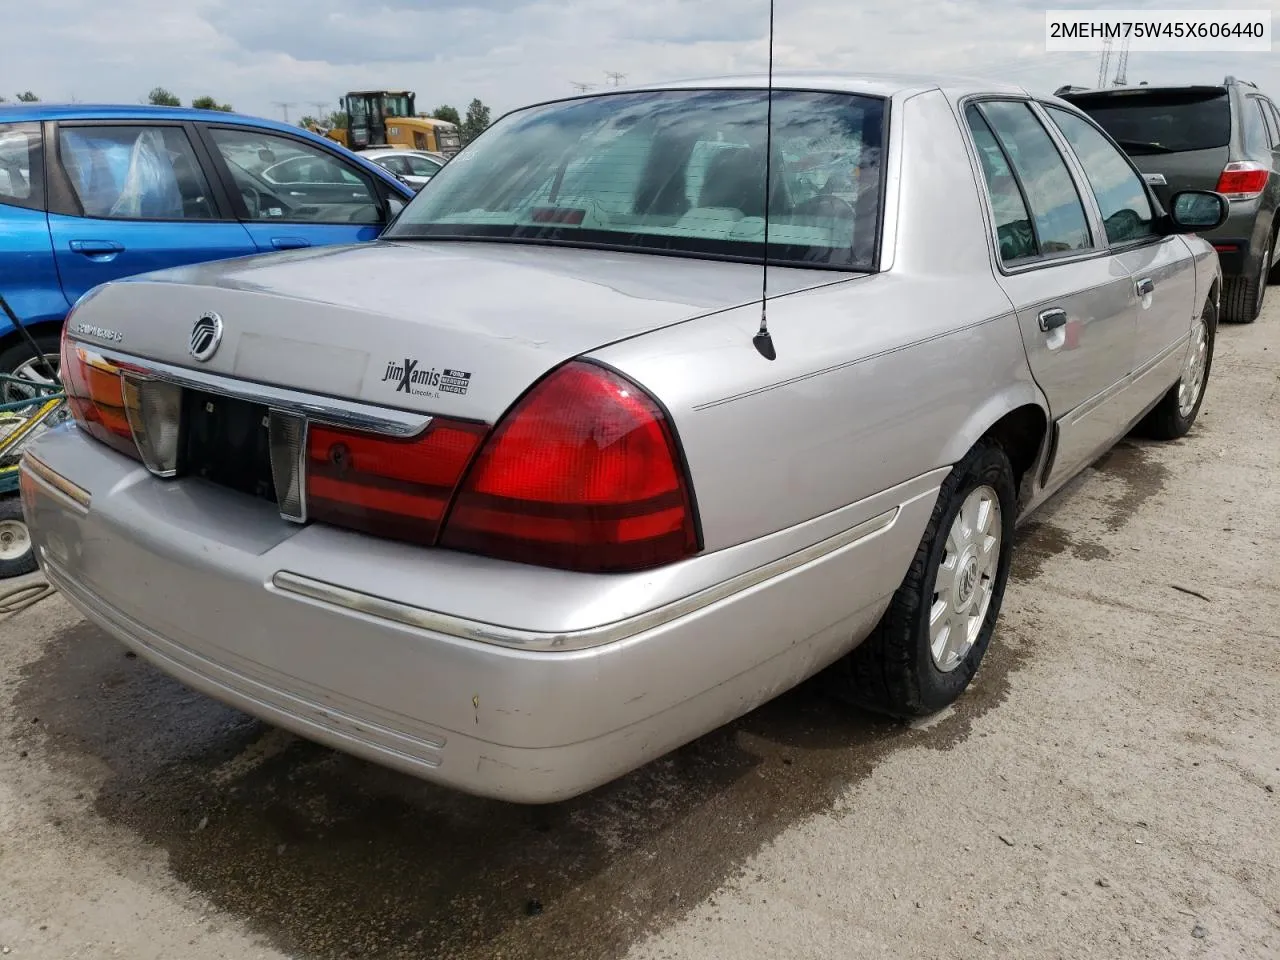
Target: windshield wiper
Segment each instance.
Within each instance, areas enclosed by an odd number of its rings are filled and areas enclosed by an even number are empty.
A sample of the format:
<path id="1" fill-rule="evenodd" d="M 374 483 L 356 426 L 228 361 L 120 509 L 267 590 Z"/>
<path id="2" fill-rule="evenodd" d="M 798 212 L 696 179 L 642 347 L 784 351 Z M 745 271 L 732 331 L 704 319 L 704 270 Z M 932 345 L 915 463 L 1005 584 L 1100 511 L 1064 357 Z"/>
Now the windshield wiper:
<path id="1" fill-rule="evenodd" d="M 1126 149 L 1142 149 L 1154 153 L 1171 153 L 1176 151 L 1159 143 L 1137 140 L 1117 139 L 1116 142 L 1122 147 Z"/>

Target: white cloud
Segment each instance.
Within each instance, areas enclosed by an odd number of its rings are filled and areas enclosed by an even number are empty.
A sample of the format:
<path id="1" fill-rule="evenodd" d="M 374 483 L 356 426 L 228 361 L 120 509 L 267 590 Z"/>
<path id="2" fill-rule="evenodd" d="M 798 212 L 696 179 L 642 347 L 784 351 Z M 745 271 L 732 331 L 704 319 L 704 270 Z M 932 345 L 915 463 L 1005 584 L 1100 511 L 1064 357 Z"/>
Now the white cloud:
<path id="1" fill-rule="evenodd" d="M 208 93 L 246 112 L 278 116 L 277 101 L 293 101 L 292 117 L 314 111 L 311 100 L 335 105 L 340 93 L 353 88 L 409 88 L 418 91 L 420 110 L 450 102 L 462 109 L 477 96 L 499 113 L 521 104 L 569 93 L 571 81 L 605 83 L 605 70 L 626 73 L 628 83 L 764 70 L 768 6 L 764 0 L 361 0 L 114 0 L 45 0 L 37 5 L 2 0 L 7 52 L 0 64 L 0 94 L 32 89 L 47 99 L 134 103 L 156 85 L 168 86 L 185 100 Z M 1044 6 L 1019 0 L 911 0 L 892 5 L 833 0 L 784 0 L 779 4 L 775 52 L 777 68 L 911 72 L 940 70 L 1010 79 L 1046 91 L 1065 83 L 1091 85 L 1097 78 L 1096 54 L 1044 54 Z M 1129 63 L 1129 79 L 1162 82 L 1219 82 L 1227 72 L 1253 80 L 1280 96 L 1280 70 L 1273 55 L 1133 54 Z M 1113 6 L 1158 8 L 1214 6 L 1210 0 L 1179 4 L 1165 0 L 1131 0 Z M 1051 6 L 1095 6 L 1085 0 L 1053 0 Z"/>

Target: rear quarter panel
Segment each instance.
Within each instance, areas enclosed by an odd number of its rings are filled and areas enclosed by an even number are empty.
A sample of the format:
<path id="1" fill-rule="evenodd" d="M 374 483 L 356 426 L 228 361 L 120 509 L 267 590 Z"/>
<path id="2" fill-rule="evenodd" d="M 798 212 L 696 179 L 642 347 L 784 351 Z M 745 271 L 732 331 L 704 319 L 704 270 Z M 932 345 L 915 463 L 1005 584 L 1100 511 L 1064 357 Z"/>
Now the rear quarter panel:
<path id="1" fill-rule="evenodd" d="M 895 103 L 887 171 L 890 183 L 887 201 L 893 212 L 891 267 L 880 273 L 770 300 L 767 320 L 778 353 L 775 362 L 764 359 L 751 344 L 759 323 L 759 306 L 734 309 L 610 346 L 592 354 L 633 377 L 665 402 L 681 437 L 699 507 L 706 549 L 716 550 L 774 532 L 844 507 L 956 461 L 1004 413 L 1027 402 L 1044 406 L 1029 373 L 1015 314 L 993 277 L 979 195 L 956 120 L 945 97 L 937 91 Z M 846 517 L 850 525 L 865 519 L 854 512 Z"/>

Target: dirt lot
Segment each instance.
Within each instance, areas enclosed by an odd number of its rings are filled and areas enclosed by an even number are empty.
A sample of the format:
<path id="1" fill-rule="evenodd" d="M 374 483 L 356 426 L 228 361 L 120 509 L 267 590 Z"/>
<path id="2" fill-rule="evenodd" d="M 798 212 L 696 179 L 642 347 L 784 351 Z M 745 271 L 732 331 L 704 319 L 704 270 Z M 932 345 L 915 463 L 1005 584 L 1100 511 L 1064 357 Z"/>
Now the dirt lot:
<path id="1" fill-rule="evenodd" d="M 1024 529 L 1000 628 L 978 682 L 952 712 L 918 728 L 894 727 L 831 705 L 810 685 L 591 796 L 549 808 L 518 808 L 456 796 L 297 740 L 187 691 L 125 653 L 55 598 L 0 624 L 0 944 L 14 958 L 548 958 L 845 958 L 1280 957 L 1280 490 L 1280 293 L 1256 325 L 1222 329 L 1205 411 L 1190 438 L 1168 446 L 1122 443 Z"/>

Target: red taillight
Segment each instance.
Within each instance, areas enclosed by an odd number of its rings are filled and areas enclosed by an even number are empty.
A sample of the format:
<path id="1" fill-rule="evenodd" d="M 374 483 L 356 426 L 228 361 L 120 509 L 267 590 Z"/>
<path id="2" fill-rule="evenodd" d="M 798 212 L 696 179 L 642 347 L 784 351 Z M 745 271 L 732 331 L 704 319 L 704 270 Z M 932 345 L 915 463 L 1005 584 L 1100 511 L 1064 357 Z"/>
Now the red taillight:
<path id="1" fill-rule="evenodd" d="M 1233 200 L 1242 200 L 1251 199 L 1261 194 L 1265 188 L 1270 172 L 1268 166 L 1252 161 L 1239 161 L 1227 164 L 1222 172 L 1215 190 Z"/>
<path id="2" fill-rule="evenodd" d="M 388 438 L 316 424 L 309 426 L 306 463 L 307 514 L 310 518 L 357 529 L 382 536 L 433 545 L 442 518 L 458 482 L 486 432 L 485 426 L 436 419 L 421 436 L 411 439 Z"/>
<path id="3" fill-rule="evenodd" d="M 60 376 L 72 416 L 87 433 L 116 450 L 135 459 L 141 459 L 127 417 L 119 368 L 83 345 L 71 339 L 64 333 L 61 343 Z"/>
<path id="4" fill-rule="evenodd" d="M 470 469 L 442 531 L 439 545 L 500 558 L 581 571 L 608 572 L 642 569 L 676 561 L 698 549 L 692 504 L 673 433 L 661 409 L 644 391 L 620 375 L 593 364 L 576 361 L 563 366 L 537 385 L 504 417 Z"/>

